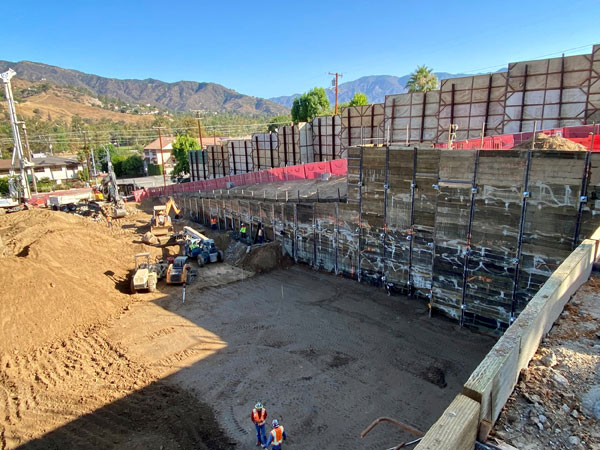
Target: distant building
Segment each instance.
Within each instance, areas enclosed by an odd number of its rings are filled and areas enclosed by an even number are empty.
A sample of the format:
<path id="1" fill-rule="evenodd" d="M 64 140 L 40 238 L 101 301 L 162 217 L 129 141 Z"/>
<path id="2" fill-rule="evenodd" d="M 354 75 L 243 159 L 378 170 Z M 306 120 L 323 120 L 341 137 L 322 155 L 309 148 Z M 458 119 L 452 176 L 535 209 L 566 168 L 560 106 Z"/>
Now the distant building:
<path id="1" fill-rule="evenodd" d="M 171 173 L 176 163 L 175 159 L 172 156 L 172 145 L 176 138 L 172 136 L 164 136 L 162 139 L 162 150 L 159 138 L 153 141 L 144 148 L 144 170 L 146 174 L 148 170 L 148 164 L 162 165 L 164 160 L 165 172 L 167 175 Z M 203 142 L 204 146 L 216 144 L 217 145 L 221 145 L 223 138 L 204 137 Z"/>
<path id="2" fill-rule="evenodd" d="M 83 164 L 73 157 L 46 156 L 38 158 L 32 158 L 33 168 L 36 179 L 39 180 L 47 178 L 59 184 L 69 180 L 73 180 L 78 178 L 78 172 L 83 171 Z M 11 166 L 11 159 L 0 159 L 0 177 L 8 177 Z"/>

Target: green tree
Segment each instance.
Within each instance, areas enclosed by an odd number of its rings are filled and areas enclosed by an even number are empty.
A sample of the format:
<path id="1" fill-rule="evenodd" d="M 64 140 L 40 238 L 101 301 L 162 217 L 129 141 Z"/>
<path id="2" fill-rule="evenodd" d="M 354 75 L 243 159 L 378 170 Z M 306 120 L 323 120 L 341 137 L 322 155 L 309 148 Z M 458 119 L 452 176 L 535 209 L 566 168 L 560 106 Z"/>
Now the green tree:
<path id="1" fill-rule="evenodd" d="M 278 115 L 280 116 L 275 116 L 271 118 L 268 122 L 268 131 L 273 132 L 280 126 L 282 126 L 278 124 L 289 124 L 293 121 L 290 115 Z"/>
<path id="2" fill-rule="evenodd" d="M 9 194 L 9 189 L 8 178 L 0 178 L 0 194 L 7 195 Z"/>
<path id="3" fill-rule="evenodd" d="M 409 92 L 427 92 L 433 90 L 438 89 L 439 85 L 437 76 L 433 73 L 433 69 L 431 69 L 424 65 L 418 66 L 416 70 L 411 75 L 405 87 L 407 88 Z"/>
<path id="4" fill-rule="evenodd" d="M 340 103 L 339 108 L 347 107 L 352 106 L 357 106 L 368 105 L 369 101 L 367 95 L 361 92 L 356 92 L 350 102 Z"/>
<path id="5" fill-rule="evenodd" d="M 176 161 L 177 161 L 172 173 L 172 178 L 174 179 L 185 174 L 188 174 L 190 169 L 189 166 L 188 152 L 191 150 L 200 150 L 200 145 L 197 139 L 184 135 L 178 135 L 172 146 L 173 147 L 172 154 Z"/>
<path id="6" fill-rule="evenodd" d="M 303 122 L 308 121 L 317 116 L 329 110 L 330 105 L 328 98 L 324 89 L 315 87 L 311 90 L 294 99 L 293 105 L 291 111 L 291 115 L 294 122 Z"/>

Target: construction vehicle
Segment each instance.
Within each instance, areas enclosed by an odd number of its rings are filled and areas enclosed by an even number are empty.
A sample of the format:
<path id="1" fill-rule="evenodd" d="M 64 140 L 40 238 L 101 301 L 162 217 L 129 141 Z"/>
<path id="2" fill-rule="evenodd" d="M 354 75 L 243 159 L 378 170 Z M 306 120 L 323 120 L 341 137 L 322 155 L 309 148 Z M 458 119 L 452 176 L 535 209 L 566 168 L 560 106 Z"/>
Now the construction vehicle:
<path id="1" fill-rule="evenodd" d="M 190 227 L 185 226 L 183 232 L 185 239 L 184 249 L 186 257 L 195 258 L 201 267 L 209 263 L 222 262 L 224 259 L 223 251 L 216 248 L 214 240 L 207 237 Z"/>
<path id="2" fill-rule="evenodd" d="M 187 256 L 177 256 L 168 266 L 166 273 L 166 280 L 167 284 L 189 284 L 192 275 L 190 266 L 187 262 Z"/>
<path id="3" fill-rule="evenodd" d="M 181 211 L 174 202 L 173 198 L 169 197 L 169 198 L 165 205 L 154 206 L 153 211 L 153 216 L 151 220 L 151 233 L 155 236 L 164 236 L 172 232 L 173 228 L 170 213 L 171 209 L 175 212 L 176 216 L 180 214 Z"/>
<path id="4" fill-rule="evenodd" d="M 127 214 L 124 201 L 119 192 L 115 173 L 108 150 L 106 150 L 106 155 L 108 174 L 102 181 L 102 186 L 104 197 L 113 204 L 112 213 L 112 218 L 118 218 L 125 217 Z"/>
<path id="5" fill-rule="evenodd" d="M 134 258 L 134 270 L 130 282 L 130 292 L 133 294 L 140 290 L 147 290 L 150 292 L 155 292 L 158 280 L 161 276 L 164 269 L 163 263 L 151 264 L 150 261 L 150 253 L 137 253 Z"/>

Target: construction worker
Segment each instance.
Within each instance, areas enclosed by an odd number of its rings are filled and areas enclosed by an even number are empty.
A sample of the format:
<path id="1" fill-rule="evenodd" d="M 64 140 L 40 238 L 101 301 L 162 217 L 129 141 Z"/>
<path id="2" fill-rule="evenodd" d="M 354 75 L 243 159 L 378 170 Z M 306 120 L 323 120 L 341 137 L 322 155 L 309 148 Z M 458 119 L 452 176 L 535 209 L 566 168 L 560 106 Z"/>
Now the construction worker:
<path id="1" fill-rule="evenodd" d="M 112 221 L 112 217 L 109 215 L 107 215 L 106 220 L 107 220 L 107 224 L 109 228 L 112 228 L 113 223 Z"/>
<path id="2" fill-rule="evenodd" d="M 217 220 L 213 215 L 210 220 L 211 228 L 212 230 L 216 230 L 217 228 Z"/>
<path id="3" fill-rule="evenodd" d="M 257 240 L 258 244 L 262 244 L 264 239 L 264 234 L 262 225 L 259 225 L 259 226 L 257 234 Z"/>
<path id="4" fill-rule="evenodd" d="M 257 437 L 257 442 L 256 446 L 260 446 L 265 444 L 266 440 L 266 424 L 267 412 L 260 402 L 257 402 L 251 414 L 251 420 L 255 425 Z"/>
<path id="5" fill-rule="evenodd" d="M 243 242 L 244 241 L 246 240 L 247 232 L 247 228 L 245 224 L 243 223 L 242 222 L 240 229 L 240 238 Z"/>
<path id="6" fill-rule="evenodd" d="M 287 439 L 287 437 L 283 426 L 279 424 L 278 420 L 274 419 L 272 422 L 273 431 L 272 429 L 266 444 L 262 447 L 266 449 L 271 445 L 273 450 L 281 450 L 282 446 L 282 442 Z"/>

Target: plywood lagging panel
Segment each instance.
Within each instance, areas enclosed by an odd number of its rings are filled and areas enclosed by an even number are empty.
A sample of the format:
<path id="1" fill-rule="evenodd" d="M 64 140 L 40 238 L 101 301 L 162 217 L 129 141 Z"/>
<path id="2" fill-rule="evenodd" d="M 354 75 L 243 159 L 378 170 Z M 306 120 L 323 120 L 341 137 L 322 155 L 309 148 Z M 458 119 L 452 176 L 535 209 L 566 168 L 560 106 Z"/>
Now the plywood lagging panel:
<path id="1" fill-rule="evenodd" d="M 298 203 L 296 205 L 297 230 L 296 234 L 297 256 L 298 261 L 305 263 L 312 266 L 314 263 L 315 249 L 314 230 L 313 225 L 314 219 L 313 206 L 312 202 L 308 204 Z"/>
<path id="2" fill-rule="evenodd" d="M 467 270 L 467 280 L 465 294 L 463 323 L 472 326 L 493 329 L 506 329 L 510 320 L 518 244 L 525 177 L 527 166 L 527 152 L 511 151 L 482 151 L 479 155 L 477 178 L 477 190 L 472 225 L 471 245 Z"/>
<path id="3" fill-rule="evenodd" d="M 384 274 L 384 248 L 383 244 L 385 215 L 385 190 L 388 152 L 384 149 L 376 147 L 364 147 L 362 154 L 362 180 L 360 206 L 360 278 L 378 284 Z"/>
<path id="4" fill-rule="evenodd" d="M 278 137 L 276 133 L 258 133 L 252 135 L 252 145 L 253 167 L 257 170 L 261 170 L 280 167 L 278 144 Z"/>
<path id="5" fill-rule="evenodd" d="M 431 91 L 426 93 L 410 93 L 390 95 L 385 97 L 384 111 L 385 117 L 384 133 L 386 141 L 393 144 L 407 143 L 407 135 L 409 144 L 423 142 L 432 142 L 437 138 L 438 130 L 439 91 Z"/>
<path id="6" fill-rule="evenodd" d="M 208 162 L 209 174 L 210 178 L 217 178 L 230 175 L 229 158 L 228 149 L 223 145 L 208 145 L 207 148 Z"/>
<path id="7" fill-rule="evenodd" d="M 339 115 L 333 116 L 321 116 L 315 117 L 312 121 L 313 155 L 314 162 L 329 161 L 335 159 L 340 159 L 346 157 L 345 149 L 341 147 L 341 119 Z"/>
<path id="8" fill-rule="evenodd" d="M 248 173 L 254 171 L 252 152 L 252 144 L 251 140 L 229 140 L 223 143 L 227 147 L 229 156 L 229 166 L 231 170 L 231 175 L 242 174 Z"/>
<path id="9" fill-rule="evenodd" d="M 336 272 L 337 262 L 337 204 L 333 203 L 314 203 L 315 225 L 316 255 L 316 268 L 330 272 Z"/>
<path id="10" fill-rule="evenodd" d="M 314 162 L 314 148 L 313 144 L 312 123 L 301 122 L 298 125 L 297 124 L 300 138 L 299 144 L 300 146 L 300 163 L 310 163 Z"/>
<path id="11" fill-rule="evenodd" d="M 345 148 L 358 145 L 384 145 L 384 104 L 370 104 L 372 105 L 353 106 L 342 108 L 340 113 L 341 121 L 341 145 Z"/>
<path id="12" fill-rule="evenodd" d="M 591 71 L 592 65 L 592 55 L 578 55 L 533 61 L 526 61 L 509 64 L 503 133 L 514 133 L 532 131 L 537 121 L 537 130 L 585 124 Z"/>
<path id="13" fill-rule="evenodd" d="M 281 167 L 300 164 L 307 161 L 302 161 L 301 157 L 300 142 L 300 133 L 298 125 L 289 125 L 287 126 L 280 126 L 278 129 L 278 141 L 279 159 Z"/>
<path id="14" fill-rule="evenodd" d="M 283 203 L 281 206 L 282 228 L 282 244 L 285 251 L 288 255 L 294 259 L 296 259 L 295 243 L 296 241 L 296 227 L 295 212 L 296 212 L 294 204 L 288 203 Z"/>
<path id="15" fill-rule="evenodd" d="M 502 134 L 503 129 L 504 111 L 506 92 L 506 72 L 484 75 L 447 79 L 441 81 L 440 94 L 438 130 L 436 141 L 441 142 L 447 142 L 450 124 L 456 124 L 456 141 L 481 137 L 482 128 L 485 123 L 485 135 L 491 135 Z"/>
<path id="16" fill-rule="evenodd" d="M 188 153 L 190 172 L 190 177 L 192 182 L 207 179 L 209 178 L 208 158 L 205 150 L 193 150 Z"/>
<path id="17" fill-rule="evenodd" d="M 578 245 L 587 237 L 591 236 L 596 229 L 600 218 L 600 153 L 593 153 L 589 155 L 589 171 L 585 181 L 583 193 L 586 198 L 580 205 L 580 229 L 577 238 L 577 242 L 573 245 Z"/>
<path id="18" fill-rule="evenodd" d="M 441 310 L 448 316 L 460 321 L 462 308 L 465 277 L 464 267 L 467 262 L 467 249 L 470 243 L 469 234 L 473 203 L 472 199 L 473 193 L 472 189 L 476 178 L 475 174 L 478 157 L 477 152 L 456 150 L 451 152 L 444 152 L 440 153 L 439 190 L 436 208 L 435 225 L 435 248 L 432 275 L 432 295 L 431 304 L 434 309 Z"/>
<path id="19" fill-rule="evenodd" d="M 514 309 L 516 315 L 522 311 L 526 305 L 552 273 L 574 249 L 573 243 L 578 214 L 579 201 L 582 179 L 586 162 L 586 152 L 569 152 L 540 151 L 532 152 L 527 189 L 528 193 L 523 230 L 519 275 Z"/>
<path id="20" fill-rule="evenodd" d="M 338 206 L 338 269 L 340 273 L 350 278 L 357 278 L 358 270 L 358 249 L 359 217 L 357 205 L 348 203 L 340 203 Z"/>
<path id="21" fill-rule="evenodd" d="M 438 186 L 440 150 L 432 149 L 418 149 L 417 154 L 415 180 L 416 184 L 414 196 L 412 245 L 410 262 L 412 287 L 415 293 L 424 296 L 429 296 L 431 289 L 434 246 L 435 217 L 438 192 L 435 186 Z"/>
<path id="22" fill-rule="evenodd" d="M 362 158 L 362 147 L 352 147 L 348 149 L 347 174 L 347 196 L 348 202 L 350 202 L 358 204 L 360 197 L 361 170 Z"/>
<path id="23" fill-rule="evenodd" d="M 410 241 L 412 222 L 412 189 L 414 166 L 416 159 L 416 151 L 412 149 L 406 149 L 390 147 L 389 151 L 388 172 L 388 189 L 386 193 L 386 203 L 387 207 L 386 216 L 385 252 L 386 256 L 385 265 L 386 282 L 391 283 L 395 290 L 408 291 L 410 278 L 409 274 L 410 260 Z"/>

